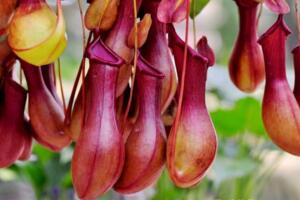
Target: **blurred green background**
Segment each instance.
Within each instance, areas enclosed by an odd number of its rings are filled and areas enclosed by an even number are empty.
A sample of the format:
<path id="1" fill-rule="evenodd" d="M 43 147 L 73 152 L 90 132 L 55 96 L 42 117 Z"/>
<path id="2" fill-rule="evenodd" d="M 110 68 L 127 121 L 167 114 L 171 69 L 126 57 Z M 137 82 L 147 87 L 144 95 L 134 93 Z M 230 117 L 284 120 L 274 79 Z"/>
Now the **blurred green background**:
<path id="1" fill-rule="evenodd" d="M 179 189 L 170 182 L 167 172 L 164 172 L 157 184 L 147 190 L 135 195 L 125 197 L 112 192 L 99 199 L 104 200 L 114 199 L 139 200 L 212 200 L 216 199 L 223 200 L 248 200 L 253 199 L 276 200 L 299 200 L 300 196 L 298 181 L 300 177 L 300 159 L 282 152 L 269 141 L 263 126 L 261 116 L 261 100 L 263 92 L 263 85 L 253 94 L 249 96 L 238 91 L 229 80 L 227 69 L 228 60 L 238 29 L 238 20 L 237 9 L 233 0 L 210 0 L 208 4 L 195 19 L 196 28 L 195 34 L 198 40 L 202 35 L 206 35 L 217 56 L 217 65 L 210 69 L 207 84 L 207 104 L 219 138 L 219 144 L 218 155 L 213 165 L 201 183 L 194 188 L 186 189 Z M 72 147 L 65 148 L 60 154 L 51 153 L 36 143 L 33 150 L 33 154 L 30 160 L 26 162 L 18 162 L 8 169 L 0 169 L 0 200 L 29 200 L 33 199 L 54 200 L 67 200 L 76 199 L 72 186 L 70 171 L 70 162 L 72 158 Z M 64 82 L 64 88 L 68 97 L 77 71 L 82 53 L 80 18 L 76 2 L 68 1 L 64 7 L 65 15 L 68 27 L 69 45 L 61 60 L 63 66 L 62 71 Z M 264 8 L 259 27 L 259 36 L 276 20 L 276 15 Z M 288 39 L 287 56 L 288 76 L 291 86 L 293 85 L 293 72 L 290 52 L 292 48 L 296 46 L 296 33 Z M 287 22 L 293 31 L 296 32 L 295 20 L 292 13 L 286 16 Z M 182 37 L 184 34 L 184 23 L 176 25 Z M 190 39 L 189 43 L 193 46 L 194 36 L 191 20 Z M 208 0 L 194 0 L 204 4 Z"/>

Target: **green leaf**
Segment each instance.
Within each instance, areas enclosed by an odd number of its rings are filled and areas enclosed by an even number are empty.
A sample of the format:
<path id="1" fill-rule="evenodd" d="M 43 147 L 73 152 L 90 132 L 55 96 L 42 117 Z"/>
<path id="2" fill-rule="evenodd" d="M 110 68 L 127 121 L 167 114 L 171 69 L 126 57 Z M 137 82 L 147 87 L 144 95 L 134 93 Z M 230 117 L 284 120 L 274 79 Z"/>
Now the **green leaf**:
<path id="1" fill-rule="evenodd" d="M 71 172 L 69 169 L 69 172 L 65 174 L 63 178 L 62 179 L 62 187 L 65 188 L 71 188 L 73 187 L 72 183 L 72 179 Z"/>
<path id="2" fill-rule="evenodd" d="M 166 170 L 162 174 L 157 184 L 156 185 L 156 192 L 152 200 L 162 200 L 160 199 L 167 200 L 185 200 L 188 192 L 188 189 L 182 189 L 175 186 L 171 181 Z"/>
<path id="3" fill-rule="evenodd" d="M 240 111 L 239 112 L 243 114 L 244 116 L 245 129 L 253 134 L 258 135 L 256 136 L 261 136 L 265 137 L 266 135 L 262 119 L 261 109 L 262 111 L 261 105 L 259 101 L 253 98 L 245 98 L 240 100 L 236 103 L 236 109 Z"/>
<path id="4" fill-rule="evenodd" d="M 199 14 L 202 10 L 209 2 L 209 0 L 192 0 L 191 5 L 190 17 L 193 19 Z"/>
<path id="5" fill-rule="evenodd" d="M 266 137 L 266 133 L 263 124 L 261 114 L 261 106 L 259 101 L 253 98 L 248 97 L 238 100 L 232 108 L 222 108 L 216 111 L 211 113 L 211 116 L 218 134 L 219 134 L 225 137 L 230 137 L 244 132 L 248 132 L 254 135 L 262 137 Z"/>
<path id="6" fill-rule="evenodd" d="M 50 160 L 55 156 L 55 153 L 51 152 L 40 145 L 38 144 L 34 144 L 33 149 L 33 154 L 36 155 L 39 161 L 44 164 L 48 162 Z"/>

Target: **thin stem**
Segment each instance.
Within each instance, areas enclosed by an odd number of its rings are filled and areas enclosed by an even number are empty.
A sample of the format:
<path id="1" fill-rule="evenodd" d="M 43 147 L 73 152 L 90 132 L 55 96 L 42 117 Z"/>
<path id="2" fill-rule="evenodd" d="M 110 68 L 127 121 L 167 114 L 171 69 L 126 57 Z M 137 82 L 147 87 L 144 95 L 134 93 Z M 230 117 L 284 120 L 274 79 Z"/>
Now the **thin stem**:
<path id="1" fill-rule="evenodd" d="M 82 116 L 83 114 L 82 119 L 82 126 L 80 127 L 83 127 L 85 123 L 86 109 L 86 99 L 85 90 L 86 92 L 85 76 L 86 67 L 85 63 L 85 59 L 84 58 L 82 65 L 81 75 L 82 83 L 82 110 L 83 108 Z"/>
<path id="2" fill-rule="evenodd" d="M 72 110 L 75 97 L 79 82 L 80 79 L 82 74 L 83 69 L 85 65 L 86 53 L 86 49 L 85 47 L 85 51 L 83 55 L 79 69 L 77 74 L 76 77 L 75 81 L 73 85 L 72 91 L 68 105 L 66 114 L 65 123 L 67 125 L 69 125 L 71 117 Z M 92 36 L 92 32 L 90 32 L 87 43 L 87 45 L 91 42 Z"/>
<path id="3" fill-rule="evenodd" d="M 191 5 L 187 4 L 187 8 L 186 22 L 185 37 L 185 41 L 184 58 L 183 63 L 182 74 L 180 82 L 180 88 L 179 95 L 178 108 L 176 113 L 174 125 L 174 129 L 171 129 L 175 132 L 173 133 L 176 133 L 179 125 L 179 121 L 181 113 L 183 102 L 183 96 L 185 83 L 186 73 L 187 64 L 188 48 L 189 30 L 189 17 L 188 13 L 190 13 L 190 6 Z"/>
<path id="4" fill-rule="evenodd" d="M 197 34 L 196 23 L 195 16 L 192 21 L 193 23 L 193 36 L 194 44 L 194 48 L 196 48 L 197 44 L 197 40 L 196 42 L 197 38 Z"/>
<path id="5" fill-rule="evenodd" d="M 81 0 L 77 0 L 77 4 L 78 4 L 81 22 L 82 34 L 82 40 L 83 56 L 80 65 L 72 90 L 66 113 L 65 122 L 66 125 L 68 126 L 70 123 L 73 105 L 80 78 L 85 76 L 85 63 L 86 55 L 85 55 L 87 43 L 86 42 L 86 36 L 85 31 L 84 18 L 82 4 Z M 85 93 L 84 95 L 85 89 L 85 82 L 83 77 L 82 86 L 83 90 L 82 94 L 84 103 L 85 103 Z M 88 39 L 88 43 L 90 42 L 92 37 L 92 33 L 90 32 Z"/>
<path id="6" fill-rule="evenodd" d="M 79 9 L 80 17 L 81 21 L 82 33 L 83 53 L 85 52 L 86 40 L 85 26 L 84 21 L 84 16 L 83 11 L 82 4 L 81 0 L 77 0 L 78 5 Z"/>
<path id="7" fill-rule="evenodd" d="M 129 112 L 133 97 L 133 92 L 135 83 L 136 71 L 138 55 L 138 31 L 137 14 L 137 4 L 136 0 L 133 0 L 134 17 L 135 19 L 134 26 L 135 38 L 134 57 L 134 64 L 132 70 L 133 70 L 132 72 L 131 87 L 130 94 L 126 109 L 124 117 L 123 124 L 124 125 L 127 119 Z"/>
<path id="8" fill-rule="evenodd" d="M 63 11 L 62 6 L 62 2 L 61 1 L 63 0 L 58 0 L 56 1 L 57 5 L 57 9 L 58 17 L 63 17 Z"/>
<path id="9" fill-rule="evenodd" d="M 257 28 L 259 26 L 259 22 L 262 15 L 263 9 L 263 5 L 264 4 L 260 3 L 259 10 L 256 23 Z"/>
<path id="10" fill-rule="evenodd" d="M 62 83 L 62 79 L 60 69 L 61 71 L 60 60 L 61 59 L 58 59 L 58 63 L 59 77 L 60 86 L 62 99 L 63 102 L 64 112 L 66 115 L 66 106 L 64 93 Z M 62 1 L 61 3 L 61 1 L 63 0 L 59 0 L 55 1 L 57 2 L 58 17 L 63 17 Z M 55 67 L 54 70 L 55 72 Z"/>
<path id="11" fill-rule="evenodd" d="M 194 1 L 193 2 L 192 4 L 193 8 L 193 12 L 192 10 L 193 14 L 192 22 L 193 24 L 193 37 L 194 43 L 194 47 L 195 49 L 197 44 L 195 43 L 197 42 L 196 39 L 197 41 L 196 34 L 197 36 L 196 23 L 195 17 L 196 19 L 196 17 L 194 12 L 196 8 L 195 9 L 195 5 L 196 5 Z"/>
<path id="12" fill-rule="evenodd" d="M 57 84 L 56 72 L 55 67 L 52 71 L 53 78 L 54 80 L 53 79 L 54 83 L 55 87 Z"/>
<path id="13" fill-rule="evenodd" d="M 86 97 L 85 92 L 85 72 L 86 74 L 85 60 L 86 42 L 85 28 L 84 19 L 82 4 L 81 0 L 78 0 L 78 5 L 80 13 L 81 20 L 82 32 L 83 51 L 83 59 L 81 65 L 81 69 L 82 87 L 82 100 L 83 112 L 82 123 L 81 121 L 82 125 L 83 126 L 85 122 L 86 109 L 85 108 Z M 89 37 L 89 41 L 91 36 L 91 34 Z M 76 89 L 77 91 L 77 88 Z"/>
<path id="14" fill-rule="evenodd" d="M 60 57 L 57 62 L 58 64 L 58 69 L 59 81 L 61 93 L 63 104 L 65 114 L 67 110 L 66 107 L 65 95 L 63 87 L 62 78 L 61 68 L 61 64 Z"/>
<path id="15" fill-rule="evenodd" d="M 23 83 L 23 79 L 22 68 L 20 67 L 19 71 L 19 75 L 20 85 L 24 84 Z"/>
<path id="16" fill-rule="evenodd" d="M 298 43 L 300 43 L 300 25 L 299 10 L 299 0 L 294 0 L 295 10 L 295 15 L 297 26 L 298 34 L 298 38 L 297 36 L 298 40 Z"/>

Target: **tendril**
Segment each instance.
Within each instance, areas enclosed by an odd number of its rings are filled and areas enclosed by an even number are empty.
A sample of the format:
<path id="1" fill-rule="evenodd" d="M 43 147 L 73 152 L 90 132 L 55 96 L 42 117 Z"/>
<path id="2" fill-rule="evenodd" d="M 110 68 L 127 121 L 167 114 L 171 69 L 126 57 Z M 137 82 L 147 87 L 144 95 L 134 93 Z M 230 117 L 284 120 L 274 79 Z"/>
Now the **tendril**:
<path id="1" fill-rule="evenodd" d="M 60 57 L 57 61 L 58 67 L 57 71 L 58 70 L 59 81 L 61 94 L 63 103 L 64 112 L 66 113 L 67 109 L 66 108 L 65 93 L 64 92 L 62 78 L 61 68 L 61 64 Z"/>
<path id="2" fill-rule="evenodd" d="M 299 10 L 299 0 L 294 0 L 295 12 L 295 16 L 297 28 L 298 33 L 297 40 L 298 38 L 298 43 L 300 43 L 300 25 Z"/>
<path id="3" fill-rule="evenodd" d="M 185 41 L 184 56 L 182 72 L 181 80 L 180 81 L 180 85 L 179 96 L 178 107 L 175 118 L 174 125 L 174 129 L 171 129 L 175 132 L 173 133 L 176 133 L 179 125 L 179 121 L 181 113 L 183 101 L 183 95 L 185 83 L 186 74 L 187 62 L 188 47 L 189 31 L 189 19 L 190 7 L 189 3 L 187 3 L 187 13 L 186 18 L 185 37 Z"/>
<path id="4" fill-rule="evenodd" d="M 135 84 L 136 71 L 138 55 L 138 31 L 137 14 L 137 4 L 136 0 L 133 0 L 133 4 L 134 16 L 135 19 L 134 24 L 134 34 L 135 32 L 134 43 L 134 63 L 132 69 L 132 71 L 131 86 L 129 99 L 127 104 L 125 113 L 124 117 L 123 124 L 124 125 L 127 119 L 129 112 L 133 97 L 134 84 Z"/>

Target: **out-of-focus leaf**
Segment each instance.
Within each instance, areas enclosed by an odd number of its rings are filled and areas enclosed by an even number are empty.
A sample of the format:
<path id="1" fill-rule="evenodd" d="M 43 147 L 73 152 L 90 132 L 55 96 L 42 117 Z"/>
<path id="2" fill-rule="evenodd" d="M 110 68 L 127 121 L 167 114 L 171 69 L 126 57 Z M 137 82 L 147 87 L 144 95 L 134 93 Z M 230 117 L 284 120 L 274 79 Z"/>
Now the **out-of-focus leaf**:
<path id="1" fill-rule="evenodd" d="M 261 106 L 259 101 L 250 97 L 249 97 L 238 100 L 232 108 L 220 109 L 211 113 L 212 119 L 219 135 L 226 137 L 230 137 L 243 132 L 248 132 L 255 135 L 264 137 L 266 136 L 265 131 L 262 120 L 261 113 Z"/>
<path id="2" fill-rule="evenodd" d="M 188 192 L 188 190 L 184 189 L 177 188 L 171 181 L 169 177 L 167 172 L 165 171 L 160 178 L 156 186 L 156 191 L 155 196 L 151 199 L 154 200 L 162 200 L 160 199 L 169 200 L 185 200 Z"/>
<path id="3" fill-rule="evenodd" d="M 62 186 L 65 188 L 72 188 L 73 184 L 72 186 L 72 179 L 70 171 L 67 173 L 66 173 L 62 180 Z"/>
<path id="4" fill-rule="evenodd" d="M 248 175 L 253 172 L 259 167 L 259 163 L 254 161 L 253 159 L 247 158 L 238 158 L 240 159 L 220 156 L 218 156 L 212 168 L 212 172 L 209 177 L 209 178 L 213 180 L 216 187 L 220 187 L 219 186 L 223 181 L 230 180 L 242 177 Z"/>
<path id="5" fill-rule="evenodd" d="M 97 199 L 99 200 L 111 200 L 112 199 L 112 195 L 111 192 L 107 192 L 105 195 L 100 198 Z"/>
<path id="6" fill-rule="evenodd" d="M 26 161 L 28 162 L 18 162 L 10 168 L 17 172 L 24 179 L 30 182 L 33 187 L 34 187 L 37 197 L 40 198 L 47 196 L 56 199 L 55 196 L 63 196 L 67 195 L 70 188 L 72 189 L 71 178 L 66 176 L 70 174 L 70 164 L 68 156 L 64 155 L 62 159 L 62 154 L 53 153 L 45 149 L 39 145 L 35 145 L 33 151 L 33 158 L 34 162 Z M 64 152 L 68 155 L 69 153 Z"/>
<path id="7" fill-rule="evenodd" d="M 193 19 L 198 15 L 201 11 L 209 2 L 209 0 L 192 0 L 191 3 L 190 17 Z"/>
<path id="8" fill-rule="evenodd" d="M 256 135 L 261 136 L 266 136 L 264 127 L 261 115 L 261 105 L 259 101 L 253 98 L 247 98 L 239 100 L 236 104 L 236 109 L 240 111 L 239 112 L 244 114 L 245 125 L 245 129 Z"/>
<path id="9" fill-rule="evenodd" d="M 16 179 L 17 175 L 14 170 L 3 168 L 5 169 L 0 169 L 0 180 L 5 181 L 11 181 Z"/>
<path id="10" fill-rule="evenodd" d="M 244 128 L 243 121 L 240 117 L 238 112 L 236 110 L 232 109 L 220 109 L 210 114 L 214 123 L 214 125 L 217 131 L 218 135 L 225 136 L 229 137 L 234 135 L 243 131 Z"/>
<path id="11" fill-rule="evenodd" d="M 60 161 L 60 157 L 59 155 L 55 155 L 55 157 L 48 162 L 45 167 L 45 173 L 46 173 L 49 180 L 49 184 L 53 187 L 56 187 L 62 185 L 63 179 L 66 173 L 68 173 L 70 169 L 70 165 L 68 164 L 62 164 Z"/>
<path id="12" fill-rule="evenodd" d="M 39 198 L 42 194 L 42 190 L 43 192 L 45 188 L 47 183 L 48 182 L 47 177 L 42 166 L 37 162 L 29 162 L 24 165 L 19 165 L 18 167 L 21 174 L 22 175 L 24 175 L 31 183 L 34 188 L 37 195 Z"/>
<path id="13" fill-rule="evenodd" d="M 41 163 L 45 164 L 46 163 L 51 159 L 52 159 L 55 154 L 56 153 L 53 153 L 47 150 L 41 146 L 36 144 L 35 146 L 34 144 L 33 150 L 33 154 L 37 156 L 38 160 L 42 162 Z"/>

